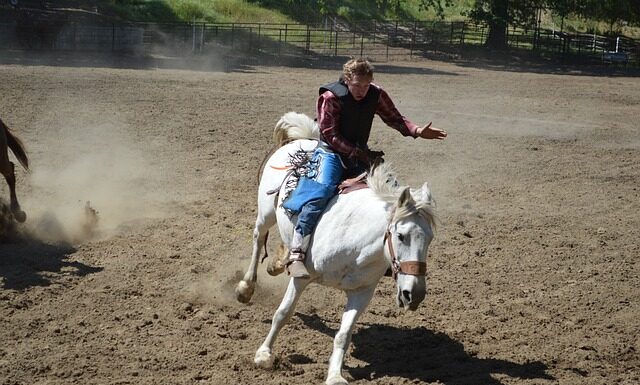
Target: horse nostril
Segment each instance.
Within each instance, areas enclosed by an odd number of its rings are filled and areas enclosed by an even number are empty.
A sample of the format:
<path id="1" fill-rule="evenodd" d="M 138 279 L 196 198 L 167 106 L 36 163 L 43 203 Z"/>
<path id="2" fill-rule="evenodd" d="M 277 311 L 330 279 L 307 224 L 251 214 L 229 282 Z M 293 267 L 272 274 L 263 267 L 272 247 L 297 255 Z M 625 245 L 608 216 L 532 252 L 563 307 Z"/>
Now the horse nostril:
<path id="1" fill-rule="evenodd" d="M 402 293 L 403 298 L 405 299 L 407 303 L 411 303 L 411 292 L 407 290 L 403 290 Z"/>

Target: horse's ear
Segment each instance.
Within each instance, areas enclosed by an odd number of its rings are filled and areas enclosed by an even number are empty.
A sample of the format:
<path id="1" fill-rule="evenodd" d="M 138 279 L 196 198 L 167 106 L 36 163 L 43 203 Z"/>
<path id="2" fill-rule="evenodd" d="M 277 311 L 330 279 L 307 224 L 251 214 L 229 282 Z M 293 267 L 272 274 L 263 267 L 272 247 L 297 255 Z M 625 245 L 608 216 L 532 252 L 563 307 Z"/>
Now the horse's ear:
<path id="1" fill-rule="evenodd" d="M 422 185 L 421 192 L 422 195 L 420 200 L 425 203 L 431 204 L 433 200 L 432 201 L 432 197 L 430 189 L 427 182 L 426 182 Z"/>
<path id="2" fill-rule="evenodd" d="M 410 189 L 409 187 L 405 187 L 402 191 L 398 200 L 397 207 L 403 207 L 409 205 L 415 205 L 415 201 L 411 195 Z"/>

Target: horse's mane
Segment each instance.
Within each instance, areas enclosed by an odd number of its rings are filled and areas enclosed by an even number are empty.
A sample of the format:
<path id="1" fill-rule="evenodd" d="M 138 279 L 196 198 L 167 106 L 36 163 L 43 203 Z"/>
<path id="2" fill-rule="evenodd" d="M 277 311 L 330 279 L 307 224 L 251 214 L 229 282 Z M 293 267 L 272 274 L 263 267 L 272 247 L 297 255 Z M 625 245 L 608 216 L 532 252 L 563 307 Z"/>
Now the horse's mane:
<path id="1" fill-rule="evenodd" d="M 402 187 L 398 181 L 397 176 L 391 164 L 387 163 L 383 163 L 369 170 L 367 183 L 374 194 L 381 200 L 386 203 L 393 205 L 397 203 L 402 192 L 406 187 Z M 393 212 L 390 222 L 395 222 L 414 214 L 418 214 L 424 218 L 435 231 L 437 223 L 435 212 L 435 202 L 429 194 L 425 197 L 422 191 L 415 191 L 411 190 L 412 200 L 396 208 Z"/>

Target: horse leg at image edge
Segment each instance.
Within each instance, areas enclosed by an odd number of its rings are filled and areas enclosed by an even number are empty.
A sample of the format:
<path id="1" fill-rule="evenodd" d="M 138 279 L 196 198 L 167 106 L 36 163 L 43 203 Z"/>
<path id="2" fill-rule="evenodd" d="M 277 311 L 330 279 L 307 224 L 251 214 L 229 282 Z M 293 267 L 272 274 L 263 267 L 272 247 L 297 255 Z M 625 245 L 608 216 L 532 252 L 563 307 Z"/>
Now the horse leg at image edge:
<path id="1" fill-rule="evenodd" d="M 371 300 L 375 291 L 376 285 L 365 288 L 356 292 L 347 292 L 347 301 L 341 323 L 340 327 L 334 339 L 334 347 L 329 361 L 329 365 L 326 382 L 327 385 L 338 385 L 349 384 L 342 375 L 342 368 L 344 361 L 345 355 L 349 347 L 353 330 L 356 323 L 359 317 L 367 307 Z"/>
<path id="2" fill-rule="evenodd" d="M 262 344 L 256 352 L 254 361 L 257 366 L 268 369 L 273 368 L 274 358 L 272 353 L 272 349 L 279 332 L 290 318 L 294 311 L 301 294 L 311 281 L 307 279 L 291 278 L 284 296 L 278 308 L 274 314 L 270 331 Z"/>
<path id="3" fill-rule="evenodd" d="M 0 164 L 1 163 L 7 164 L 8 168 L 4 170 L 0 170 L 5 178 L 10 190 L 10 208 L 13 215 L 17 222 L 25 222 L 26 218 L 26 214 L 21 209 L 17 199 L 17 195 L 15 189 L 15 165 L 6 158 L 6 162 L 0 160 Z"/>

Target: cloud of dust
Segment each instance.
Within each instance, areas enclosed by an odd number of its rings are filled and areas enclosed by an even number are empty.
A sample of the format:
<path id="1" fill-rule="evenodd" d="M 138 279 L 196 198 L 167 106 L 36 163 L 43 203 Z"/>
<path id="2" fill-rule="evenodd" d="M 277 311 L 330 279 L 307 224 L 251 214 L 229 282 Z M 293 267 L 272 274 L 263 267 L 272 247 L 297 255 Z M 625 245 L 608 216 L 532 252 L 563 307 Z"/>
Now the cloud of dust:
<path id="1" fill-rule="evenodd" d="M 170 178 L 163 169 L 163 161 L 153 161 L 152 139 L 147 143 L 137 143 L 123 125 L 107 123 L 89 127 L 67 126 L 59 131 L 43 131 L 38 137 L 38 149 L 31 149 L 31 172 L 29 179 L 33 192 L 25 196 L 21 202 L 28 215 L 27 230 L 31 235 L 46 241 L 80 242 L 92 238 L 103 238 L 128 229 L 144 219 L 161 217 L 170 213 L 172 192 L 168 189 Z"/>
<path id="2" fill-rule="evenodd" d="M 236 284 L 244 277 L 244 271 L 239 270 L 240 265 L 222 264 L 217 267 L 213 280 L 210 276 L 205 277 L 191 285 L 187 290 L 186 298 L 190 303 L 205 304 L 209 304 L 233 306 L 245 306 L 236 300 L 235 291 Z M 280 303 L 286 290 L 289 280 L 287 274 L 283 273 L 275 277 L 271 276 L 266 273 L 266 266 L 267 260 L 265 263 L 258 266 L 258 276 L 256 288 L 250 303 L 259 303 L 263 305 L 274 307 Z M 243 260 L 243 264 L 248 265 L 248 260 Z"/>
<path id="3" fill-rule="evenodd" d="M 189 31 L 190 35 L 195 39 L 195 45 L 192 39 L 191 44 L 181 41 L 176 41 L 175 34 L 165 32 L 159 28 L 148 28 L 146 33 L 154 37 L 152 44 L 146 48 L 148 53 L 154 59 L 154 63 L 156 67 L 200 71 L 227 71 L 230 65 L 225 57 L 229 49 L 213 41 L 204 42 L 201 27 L 197 27 L 195 31 Z"/>
<path id="4" fill-rule="evenodd" d="M 195 282 L 187 288 L 186 298 L 190 303 L 234 306 L 246 306 L 236 300 L 235 289 L 237 284 L 243 279 L 245 271 L 249 265 L 249 258 L 234 261 L 238 263 L 217 264 L 213 277 L 208 276 Z M 264 262 L 258 264 L 258 275 L 256 288 L 250 302 L 273 307 L 277 306 L 281 301 L 288 285 L 289 278 L 285 272 L 273 277 L 267 273 L 267 266 L 277 259 L 281 261 L 287 255 L 288 250 L 280 244 L 280 238 L 277 230 L 270 235 L 271 241 L 269 249 L 269 257 Z"/>

